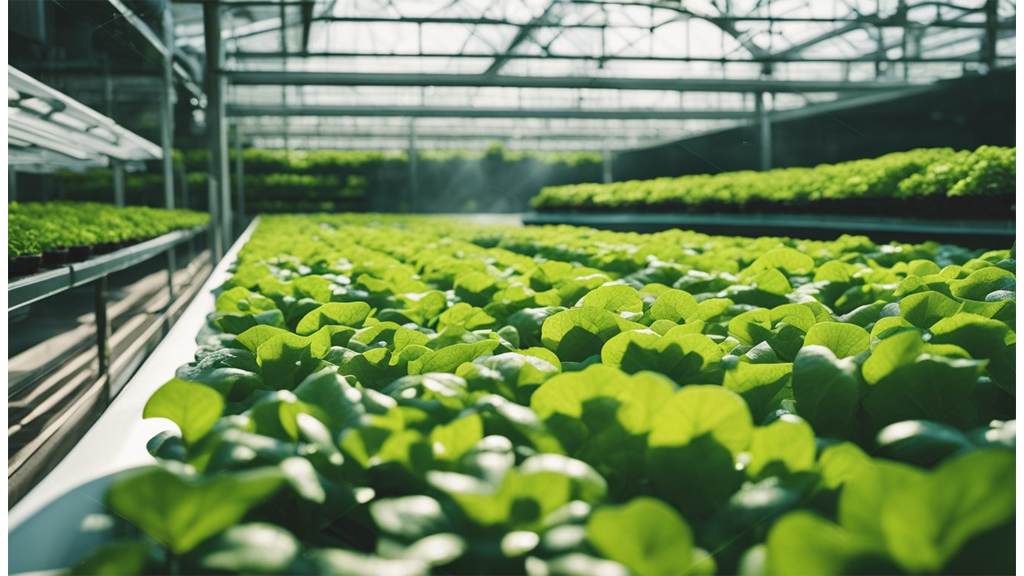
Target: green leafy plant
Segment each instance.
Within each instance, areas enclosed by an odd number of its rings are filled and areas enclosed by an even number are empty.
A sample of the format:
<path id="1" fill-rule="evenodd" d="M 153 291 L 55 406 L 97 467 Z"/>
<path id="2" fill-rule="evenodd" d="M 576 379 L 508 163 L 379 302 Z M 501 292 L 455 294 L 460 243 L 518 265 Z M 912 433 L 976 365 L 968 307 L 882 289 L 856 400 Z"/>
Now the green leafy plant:
<path id="1" fill-rule="evenodd" d="M 41 202 L 21 203 L 13 202 L 8 204 L 9 256 L 43 252 L 79 246 L 87 246 L 153 238 L 173 231 L 206 225 L 210 219 L 207 214 L 186 210 L 166 210 L 143 207 L 117 207 L 105 204 L 86 202 Z"/>
<path id="2" fill-rule="evenodd" d="M 752 205 L 762 209 L 793 210 L 793 206 L 812 206 L 816 203 L 886 200 L 906 201 L 925 198 L 934 205 L 948 198 L 980 196 L 1012 198 L 1015 184 L 1015 148 L 983 146 L 974 151 L 955 152 L 950 149 L 921 149 L 890 154 L 874 159 L 857 160 L 811 168 L 786 168 L 760 172 L 746 171 L 600 184 L 577 184 L 544 188 L 530 202 L 537 210 L 682 210 L 711 211 Z"/>
<path id="3" fill-rule="evenodd" d="M 79 573 L 606 574 L 713 574 L 1012 573 L 1015 493 L 1015 250 L 973 251 L 934 243 L 878 245 L 856 236 L 829 242 L 718 237 L 677 230 L 645 235 L 565 227 L 523 228 L 480 226 L 437 218 L 367 215 L 265 216 L 244 248 L 204 330 L 195 359 L 152 395 L 142 415 L 175 423 L 148 444 L 156 463 L 115 481 L 106 499 L 128 537 L 98 548 L 72 569 Z"/>

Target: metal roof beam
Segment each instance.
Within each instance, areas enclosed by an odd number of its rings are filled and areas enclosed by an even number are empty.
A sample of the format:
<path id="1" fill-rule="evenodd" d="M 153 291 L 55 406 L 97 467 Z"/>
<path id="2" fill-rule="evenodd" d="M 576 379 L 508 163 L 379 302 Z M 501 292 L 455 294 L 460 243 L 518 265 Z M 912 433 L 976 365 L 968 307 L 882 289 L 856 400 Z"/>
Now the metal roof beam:
<path id="1" fill-rule="evenodd" d="M 527 140 L 540 139 L 563 140 L 590 140 L 606 138 L 624 139 L 641 136 L 634 130 L 602 130 L 580 131 L 537 131 L 525 132 L 513 128 L 507 131 L 494 130 L 484 131 L 447 131 L 426 130 L 417 128 L 417 138 L 426 138 L 444 140 L 479 139 L 511 139 Z M 243 127 L 242 134 L 246 140 L 259 137 L 283 136 L 313 138 L 408 138 L 408 129 L 356 129 L 308 127 L 290 127 L 283 129 L 279 126 L 260 126 L 248 124 L 238 124 Z M 676 133 L 680 130 L 666 130 L 657 132 L 646 132 L 642 135 L 643 139 L 663 138 L 670 134 Z"/>
<path id="2" fill-rule="evenodd" d="M 543 22 L 525 23 L 496 18 L 446 17 L 423 17 L 347 16 L 324 16 L 312 18 L 312 23 L 348 23 L 357 24 L 374 23 L 397 24 L 422 24 L 481 26 L 529 27 L 533 29 L 546 28 L 602 30 L 616 28 L 650 30 L 650 26 L 626 23 L 606 24 Z M 856 28 L 865 26 L 882 27 L 906 27 L 908 23 L 887 18 L 822 18 L 806 17 L 802 18 L 735 16 L 692 16 L 709 21 L 718 26 L 727 28 L 725 32 L 738 39 L 741 34 L 733 25 L 739 22 L 760 22 L 772 24 L 837 24 L 852 25 Z M 279 31 L 279 26 L 270 24 L 269 20 L 278 21 L 277 17 L 245 26 L 237 32 L 224 31 L 225 39 L 240 39 Z M 965 22 L 954 20 L 944 20 L 918 24 L 934 28 L 970 28 L 985 29 L 985 22 Z M 179 43 L 184 44 L 197 42 L 201 35 L 183 36 Z M 997 25 L 1001 30 L 1014 29 L 1013 21 L 1001 21 Z M 769 53 L 758 48 L 758 55 L 763 56 Z M 292 23 L 287 27 L 297 27 L 301 23 Z"/>
<path id="3" fill-rule="evenodd" d="M 791 110 L 774 111 L 768 114 L 772 122 L 780 122 L 796 120 L 807 118 L 822 114 L 829 114 L 864 106 L 870 106 L 904 98 L 928 93 L 937 89 L 936 85 L 927 85 L 908 89 L 842 98 L 828 102 L 818 103 Z"/>
<path id="4" fill-rule="evenodd" d="M 606 24 L 539 22 L 518 22 L 505 19 L 482 17 L 477 18 L 469 17 L 449 17 L 445 16 L 431 17 L 419 17 L 407 16 L 395 17 L 373 16 L 328 16 L 315 18 L 315 22 L 334 23 L 379 23 L 400 24 L 404 23 L 417 24 L 447 24 L 520 27 L 531 26 L 535 28 L 569 28 L 600 29 L 612 27 Z M 648 29 L 646 27 L 631 25 L 621 26 L 617 24 L 613 27 L 623 27 Z"/>
<path id="5" fill-rule="evenodd" d="M 487 75 L 496 75 L 510 60 L 509 56 L 524 42 L 530 38 L 537 27 L 547 23 L 547 19 L 554 6 L 559 3 L 559 0 L 550 0 L 543 12 L 529 22 L 520 27 L 516 35 L 505 48 L 502 54 L 498 55 L 484 73 Z"/>
<path id="6" fill-rule="evenodd" d="M 173 54 L 173 47 L 166 46 L 149 25 L 144 22 L 138 15 L 121 0 L 108 0 L 120 18 L 128 22 L 149 45 L 162 56 L 164 62 L 170 61 L 173 65 L 173 57 L 168 60 L 169 54 Z M 191 76 L 182 67 L 174 65 L 173 70 L 185 88 L 194 94 L 196 86 Z M 197 93 L 201 96 L 201 90 Z M 170 9 L 169 5 L 166 9 Z"/>
<path id="7" fill-rule="evenodd" d="M 804 50 L 820 43 L 846 34 L 865 26 L 861 23 L 848 23 L 793 45 L 771 55 L 777 58 L 784 58 L 791 55 L 797 55 Z"/>
<path id="8" fill-rule="evenodd" d="M 228 105 L 227 115 L 233 117 L 258 116 L 279 116 L 283 117 L 300 116 L 422 117 L 445 118 L 527 118 L 574 119 L 656 119 L 675 120 L 698 119 L 729 119 L 746 120 L 753 117 L 752 113 L 740 110 L 662 110 L 640 109 L 531 108 L 482 108 L 451 106 L 350 106 L 316 105 L 287 106 L 273 105 L 236 105 Z"/>
<path id="9" fill-rule="evenodd" d="M 798 56 L 790 57 L 774 55 L 754 58 L 724 58 L 685 56 L 599 55 L 547 53 L 543 54 L 510 54 L 507 58 L 519 60 L 537 60 L 614 61 L 689 62 L 730 63 L 772 62 L 777 63 L 811 63 L 890 62 L 894 60 L 881 54 L 872 54 L 850 57 L 808 57 Z M 448 58 L 493 59 L 496 55 L 492 53 L 382 53 L 356 52 L 252 52 L 242 51 L 227 55 L 240 61 L 251 60 L 274 60 L 304 58 Z M 899 58 L 898 62 L 949 63 L 976 62 L 978 58 L 969 58 L 959 56 L 927 58 L 921 57 Z"/>
<path id="10" fill-rule="evenodd" d="M 682 18 L 693 18 L 711 21 L 715 23 L 743 23 L 748 22 L 783 25 L 788 24 L 841 24 L 852 23 L 861 25 L 881 27 L 904 27 L 910 25 L 943 28 L 986 28 L 986 22 L 967 22 L 956 20 L 942 20 L 911 22 L 892 17 L 872 16 L 863 16 L 850 18 L 796 17 L 781 17 L 730 15 L 704 15 L 683 11 Z M 313 19 L 317 22 L 451 24 L 509 26 L 543 28 L 627 28 L 650 29 L 650 26 L 629 23 L 601 24 L 546 22 L 520 22 L 497 18 L 449 17 L 445 16 L 431 17 L 420 17 L 404 16 L 398 17 L 376 16 L 326 16 Z M 1013 22 L 1003 21 L 999 25 L 1005 28 L 1011 27 Z M 602 2 L 586 3 L 575 1 L 569 4 L 605 4 Z M 657 7 L 678 11 L 676 7 L 662 6 Z M 679 17 L 670 21 L 680 21 Z"/>
<path id="11" fill-rule="evenodd" d="M 700 92 L 803 92 L 885 91 L 912 86 L 902 81 L 868 82 L 834 81 L 802 81 L 769 79 L 651 78 L 560 76 L 524 76 L 396 73 L 353 73 L 309 71 L 244 71 L 233 70 L 225 72 L 231 83 L 237 85 L 310 85 L 333 86 L 399 86 L 542 88 L 691 91 Z"/>
<path id="12" fill-rule="evenodd" d="M 962 21 L 961 19 L 980 10 L 964 9 L 962 13 L 948 20 L 938 20 L 931 22 L 909 22 L 904 14 L 890 17 L 868 16 L 847 20 L 843 25 L 779 51 L 771 54 L 771 57 L 792 57 L 799 59 L 799 54 L 804 50 L 826 41 L 846 34 L 852 31 L 867 27 L 900 27 L 919 26 L 927 28 L 958 29 L 984 29 L 989 24 L 985 22 Z M 1005 34 L 1009 32 L 1012 36 L 1015 30 L 1015 17 L 1005 21 L 997 22 L 994 26 Z M 877 51 L 865 56 L 872 58 L 884 55 L 884 51 Z M 919 4 L 908 8 L 918 8 L 927 4 Z M 902 58 L 895 60 L 900 62 L 911 61 Z"/>

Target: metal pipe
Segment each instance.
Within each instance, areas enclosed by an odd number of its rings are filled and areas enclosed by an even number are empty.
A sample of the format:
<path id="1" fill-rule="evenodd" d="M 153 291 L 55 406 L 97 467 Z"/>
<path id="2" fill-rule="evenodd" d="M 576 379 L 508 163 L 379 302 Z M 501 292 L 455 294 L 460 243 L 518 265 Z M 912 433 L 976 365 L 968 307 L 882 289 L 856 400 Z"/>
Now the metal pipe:
<path id="1" fill-rule="evenodd" d="M 410 119 L 409 126 L 408 168 L 409 174 L 408 212 L 415 212 L 415 206 L 418 193 L 418 156 L 416 144 L 416 130 L 415 119 Z"/>
<path id="2" fill-rule="evenodd" d="M 109 342 L 111 335 L 111 328 L 108 321 L 107 308 L 107 291 L 108 285 L 107 276 L 103 275 L 94 281 L 94 297 L 98 370 L 98 377 L 109 376 L 110 356 Z"/>
<path id="3" fill-rule="evenodd" d="M 751 120 L 753 116 L 750 111 L 737 110 L 620 109 L 592 108 L 483 108 L 448 106 L 353 106 L 309 105 L 285 107 L 277 105 L 232 105 L 227 107 L 227 114 L 233 117 L 256 116 L 346 116 L 391 117 L 476 118 L 568 118 L 591 119 L 660 119 L 665 120 L 716 119 Z"/>
<path id="4" fill-rule="evenodd" d="M 218 111 L 216 115 L 216 129 L 218 136 L 215 142 L 219 149 L 218 158 L 218 180 L 221 184 L 219 189 L 221 204 L 220 208 L 221 224 L 221 229 L 224 237 L 223 246 L 230 246 L 235 236 L 233 228 L 230 178 L 228 145 L 227 138 L 226 105 L 224 96 L 226 92 L 226 79 L 222 76 L 217 80 L 218 86 Z"/>
<path id="5" fill-rule="evenodd" d="M 174 186 L 173 140 L 174 128 L 174 107 L 176 98 L 173 79 L 173 52 L 170 48 L 164 51 L 162 76 L 163 80 L 160 103 L 160 126 L 161 144 L 163 155 L 162 161 L 164 192 L 164 206 L 169 209 L 175 208 Z M 164 46 L 173 47 L 173 21 L 169 4 L 164 10 L 162 23 L 164 35 Z"/>
<path id="6" fill-rule="evenodd" d="M 771 124 L 771 118 L 765 100 L 768 94 L 762 93 L 755 93 L 755 103 L 757 111 L 759 132 L 760 170 L 768 170 L 772 169 L 773 159 Z"/>
<path id="7" fill-rule="evenodd" d="M 995 69 L 998 35 L 998 0 L 987 0 L 985 7 L 985 38 L 983 43 L 982 58 L 990 71 Z"/>
<path id="8" fill-rule="evenodd" d="M 115 206 L 121 207 L 125 206 L 126 197 L 125 188 L 125 172 L 124 161 L 117 159 L 111 159 L 111 164 L 113 180 L 113 186 L 114 202 Z"/>
<path id="9" fill-rule="evenodd" d="M 613 182 L 613 177 L 612 156 L 610 148 L 606 140 L 602 150 L 602 183 L 609 183 Z"/>
<path id="10" fill-rule="evenodd" d="M 604 125 L 577 129 L 567 129 L 546 131 L 541 128 L 531 131 L 524 131 L 521 126 L 513 125 L 505 133 L 491 127 L 485 130 L 460 130 L 453 127 L 434 127 L 429 130 L 421 126 L 417 129 L 417 136 L 420 140 L 425 139 L 448 141 L 457 141 L 466 139 L 487 140 L 599 140 L 603 138 L 629 139 L 638 136 L 636 126 L 632 129 L 606 128 Z M 342 138 L 355 140 L 364 139 L 395 138 L 406 138 L 407 129 L 389 126 L 376 129 L 370 128 L 352 129 L 346 126 L 338 126 L 322 128 L 318 126 L 288 126 L 284 133 L 279 126 L 246 123 L 243 138 L 244 142 L 251 143 L 254 138 L 286 135 L 297 138 Z M 679 132 L 678 126 L 668 127 L 643 126 L 644 134 L 668 137 Z"/>
<path id="11" fill-rule="evenodd" d="M 687 18 L 703 19 L 716 23 L 734 23 L 751 22 L 775 24 L 808 23 L 824 24 L 857 23 L 866 25 L 898 27 L 908 25 L 905 19 L 874 14 L 860 15 L 850 18 L 810 16 L 766 16 L 755 14 L 706 14 L 694 11 L 682 5 L 664 2 L 654 3 L 621 0 L 617 1 L 601 0 L 573 0 L 559 3 L 563 6 L 581 6 L 588 5 L 650 8 L 676 12 L 678 17 L 667 19 L 665 23 Z M 427 17 L 403 16 L 398 17 L 374 16 L 322 16 L 313 21 L 367 23 L 373 22 L 390 23 L 489 25 L 526 26 L 530 22 L 487 18 Z M 307 0 L 235 0 L 229 3 L 232 10 L 258 7 L 303 6 Z M 923 25 L 938 27 L 978 27 L 978 23 L 952 21 L 937 19 L 931 22 L 923 21 Z M 602 26 L 602 24 L 571 23 L 565 27 L 581 27 Z M 967 12 L 976 11 L 974 9 L 948 5 Z M 926 7 L 930 3 L 923 2 L 910 8 Z M 551 23 L 546 26 L 563 27 L 561 23 Z M 647 27 L 632 23 L 633 27 Z"/>
<path id="12" fill-rule="evenodd" d="M 181 208 L 188 208 L 190 203 L 189 198 L 190 193 L 188 183 L 187 174 L 184 167 L 178 169 L 178 179 L 181 184 Z"/>
<path id="13" fill-rule="evenodd" d="M 229 193 L 229 182 L 227 164 L 227 150 L 224 94 L 226 90 L 226 78 L 220 73 L 223 57 L 223 47 L 221 41 L 221 24 L 220 1 L 211 0 L 203 3 L 204 27 L 206 51 L 206 91 L 208 104 L 206 110 L 207 132 L 209 151 L 209 208 L 213 233 L 213 248 L 215 259 L 219 261 L 223 257 L 224 247 L 230 244 L 229 240 L 231 224 Z"/>
<path id="14" fill-rule="evenodd" d="M 423 86 L 450 87 L 563 88 L 588 89 L 699 91 L 722 92 L 799 92 L 884 91 L 913 86 L 903 81 L 871 82 L 800 80 L 729 79 L 707 78 L 646 78 L 559 76 L 522 76 L 466 74 L 372 73 L 270 70 L 252 71 L 230 70 L 225 72 L 234 85 L 295 85 L 416 87 Z"/>
<path id="15" fill-rule="evenodd" d="M 610 61 L 679 62 L 736 63 L 790 63 L 794 64 L 841 63 L 857 62 L 861 63 L 888 62 L 894 60 L 881 54 L 873 54 L 847 57 L 811 56 L 800 55 L 791 57 L 774 54 L 763 56 L 735 57 L 663 56 L 589 54 L 562 54 L 555 52 L 546 52 L 541 54 L 519 53 L 504 55 L 510 60 L 562 60 L 606 62 Z M 383 52 L 315 52 L 297 51 L 285 53 L 279 52 L 260 52 L 239 51 L 227 55 L 236 61 L 256 60 L 279 60 L 283 58 L 336 58 L 340 59 L 363 58 L 429 58 L 492 59 L 499 55 L 494 53 L 425 52 L 407 53 Z M 895 61 L 918 63 L 953 63 L 976 62 L 978 58 L 968 55 L 931 57 L 900 57 Z"/>
<path id="16" fill-rule="evenodd" d="M 168 286 L 168 290 L 169 298 L 167 308 L 169 308 L 173 305 L 176 293 L 174 282 L 174 278 L 177 269 L 176 246 L 171 246 L 167 252 Z"/>
<path id="17" fill-rule="evenodd" d="M 238 230 L 244 230 L 246 223 L 245 190 L 244 181 L 244 158 L 242 142 L 242 127 L 236 124 L 235 129 L 235 176 L 236 200 L 238 216 Z"/>

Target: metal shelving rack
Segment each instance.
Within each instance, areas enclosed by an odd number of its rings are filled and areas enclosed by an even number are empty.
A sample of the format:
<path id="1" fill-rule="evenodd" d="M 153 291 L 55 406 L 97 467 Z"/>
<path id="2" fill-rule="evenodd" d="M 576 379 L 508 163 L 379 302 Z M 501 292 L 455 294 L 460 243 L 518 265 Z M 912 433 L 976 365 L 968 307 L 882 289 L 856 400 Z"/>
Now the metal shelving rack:
<path id="1" fill-rule="evenodd" d="M 186 242 L 190 242 L 198 235 L 206 231 L 206 226 L 172 232 L 150 240 L 81 262 L 55 268 L 17 279 L 8 283 L 8 312 L 70 289 L 103 279 L 111 273 L 123 270 L 154 257 Z M 175 268 L 169 265 L 168 271 L 172 276 Z"/>
<path id="2" fill-rule="evenodd" d="M 46 270 L 8 283 L 8 308 L 9 312 L 80 286 L 92 283 L 95 287 L 96 344 L 98 353 L 100 379 L 109 376 L 110 363 L 108 341 L 111 333 L 107 314 L 108 300 L 107 296 L 108 276 L 163 254 L 167 260 L 168 290 L 172 301 L 175 295 L 174 276 L 177 269 L 174 249 L 178 246 L 187 243 L 190 247 L 190 262 L 194 259 L 193 239 L 207 231 L 207 227 L 196 227 L 191 229 L 172 232 L 156 238 L 81 262 Z"/>
<path id="3" fill-rule="evenodd" d="M 155 390 L 172 377 L 179 366 L 194 360 L 195 337 L 216 307 L 214 290 L 230 278 L 230 267 L 259 222 L 256 218 L 231 247 L 187 305 L 181 310 L 178 320 L 125 385 L 122 391 L 84 436 L 58 465 L 9 511 L 9 543 L 13 552 L 10 558 L 9 571 L 15 573 L 55 570 L 72 564 L 95 544 L 95 539 L 105 537 L 100 533 L 86 533 L 79 529 L 84 519 L 102 510 L 103 493 L 117 474 L 136 467 L 152 464 L 153 458 L 146 449 L 146 441 L 172 426 L 167 420 L 140 418 L 145 403 Z"/>
<path id="4" fill-rule="evenodd" d="M 125 173 L 135 165 L 154 161 L 162 178 L 162 207 L 175 208 L 173 150 L 177 84 L 196 109 L 205 106 L 205 96 L 192 76 L 197 73 L 186 55 L 175 49 L 173 16 L 169 7 L 130 6 L 121 0 L 96 0 L 65 5 L 40 2 L 37 11 L 29 7 L 20 11 L 21 21 L 40 26 L 38 36 L 32 29 L 25 32 L 31 41 L 44 41 L 48 50 L 44 65 L 22 53 L 8 72 L 8 139 L 9 201 L 18 200 L 18 173 L 49 174 L 62 170 L 81 171 L 108 169 L 112 172 L 112 204 L 126 205 Z M 32 303 L 56 303 L 62 295 L 81 300 L 84 288 L 92 292 L 91 304 L 95 314 L 95 326 L 84 327 L 76 358 L 88 363 L 88 382 L 63 380 L 58 370 L 35 371 L 8 386 L 9 409 L 11 399 L 42 390 L 62 399 L 51 412 L 33 422 L 38 430 L 26 434 L 24 446 L 8 456 L 9 498 L 17 499 L 57 462 L 113 400 L 196 294 L 205 274 L 220 258 L 219 246 L 234 234 L 213 221 L 207 226 L 173 232 L 81 262 L 57 267 L 8 282 L 8 311 L 26 312 Z M 159 265 L 142 269 L 159 287 L 166 269 L 166 286 L 158 289 L 168 302 L 157 309 L 134 308 L 132 314 L 140 320 L 112 330 L 120 317 L 110 295 L 121 281 L 111 275 L 160 258 L 166 259 Z M 146 122 L 134 122 L 131 129 L 114 119 L 117 109 L 112 72 L 133 79 L 154 77 L 146 100 L 132 100 L 137 83 L 126 82 L 128 100 L 143 107 L 160 130 L 152 130 L 153 143 L 132 130 L 148 130 Z M 113 14 L 113 20 L 94 23 L 104 32 L 103 47 L 94 52 L 66 53 L 48 36 L 59 34 L 69 19 L 86 26 L 100 14 Z M 105 98 L 96 99 L 96 79 L 105 88 Z M 50 7 L 64 18 L 58 25 Z M 95 328 L 95 349 L 90 332 Z M 188 258 L 179 266 L 178 257 Z M 130 119 L 122 111 L 120 120 Z M 42 411 L 44 403 L 32 407 Z M 112 46 L 123 53 L 110 52 Z"/>

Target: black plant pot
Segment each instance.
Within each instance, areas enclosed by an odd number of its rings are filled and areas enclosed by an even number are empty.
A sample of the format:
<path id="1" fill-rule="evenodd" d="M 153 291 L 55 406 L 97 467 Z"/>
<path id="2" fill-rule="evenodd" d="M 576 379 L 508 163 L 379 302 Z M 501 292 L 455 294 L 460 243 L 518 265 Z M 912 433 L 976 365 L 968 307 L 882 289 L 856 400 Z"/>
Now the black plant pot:
<path id="1" fill-rule="evenodd" d="M 102 243 L 93 246 L 93 254 L 106 254 L 114 251 L 120 248 L 120 243 Z"/>
<path id="2" fill-rule="evenodd" d="M 73 246 L 69 248 L 68 262 L 75 263 L 87 260 L 93 251 L 93 247 L 88 245 L 81 245 L 79 246 Z"/>
<path id="3" fill-rule="evenodd" d="M 9 260 L 9 278 L 23 276 L 32 274 L 38 271 L 42 261 L 42 257 L 39 253 L 34 255 L 24 255 L 18 256 Z"/>
<path id="4" fill-rule="evenodd" d="M 65 265 L 69 259 L 69 248 L 62 248 L 49 251 L 45 251 L 42 256 L 42 266 L 47 267 L 55 267 Z"/>

